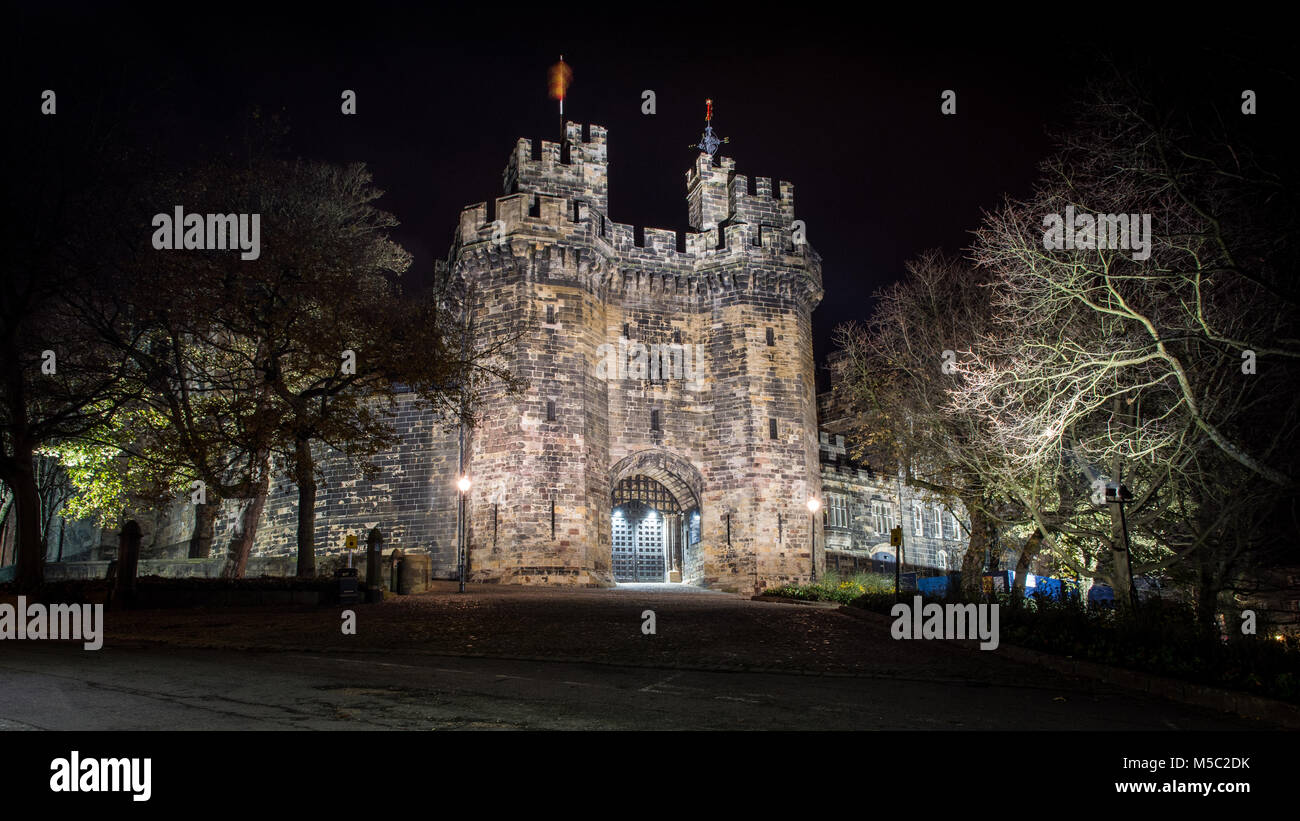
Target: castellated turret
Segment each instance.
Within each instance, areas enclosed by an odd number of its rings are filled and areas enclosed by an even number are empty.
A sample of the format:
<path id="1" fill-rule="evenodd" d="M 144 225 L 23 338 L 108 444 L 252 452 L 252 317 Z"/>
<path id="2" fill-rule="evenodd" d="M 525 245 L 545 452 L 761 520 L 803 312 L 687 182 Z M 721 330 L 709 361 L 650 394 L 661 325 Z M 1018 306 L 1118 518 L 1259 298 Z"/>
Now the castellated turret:
<path id="1" fill-rule="evenodd" d="M 469 439 L 466 468 L 474 483 L 469 497 L 468 564 L 472 581 L 609 585 L 617 581 L 680 581 L 745 591 L 809 577 L 821 523 L 804 506 L 810 497 L 821 498 L 810 314 L 822 297 L 820 258 L 793 228 L 796 220 L 792 184 L 736 174 L 734 160 L 700 154 L 686 176 L 689 232 L 633 227 L 609 219 L 607 130 L 566 122 L 564 143 L 518 140 L 503 173 L 504 196 L 464 208 L 445 270 L 471 297 L 473 328 L 480 347 L 496 342 L 526 389 L 520 397 L 495 388 L 477 410 L 482 418 Z"/>

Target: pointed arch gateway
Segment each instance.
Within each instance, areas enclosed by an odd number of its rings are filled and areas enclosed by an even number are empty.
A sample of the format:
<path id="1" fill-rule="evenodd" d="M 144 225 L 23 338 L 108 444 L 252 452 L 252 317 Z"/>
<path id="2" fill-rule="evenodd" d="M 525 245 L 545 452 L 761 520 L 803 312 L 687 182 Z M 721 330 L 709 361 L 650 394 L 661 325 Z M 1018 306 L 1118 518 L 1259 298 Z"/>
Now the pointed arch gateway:
<path id="1" fill-rule="evenodd" d="M 692 582 L 701 575 L 699 552 L 703 477 L 691 462 L 668 451 L 652 449 L 640 451 L 622 459 L 610 468 L 611 516 L 611 564 L 615 582 Z"/>

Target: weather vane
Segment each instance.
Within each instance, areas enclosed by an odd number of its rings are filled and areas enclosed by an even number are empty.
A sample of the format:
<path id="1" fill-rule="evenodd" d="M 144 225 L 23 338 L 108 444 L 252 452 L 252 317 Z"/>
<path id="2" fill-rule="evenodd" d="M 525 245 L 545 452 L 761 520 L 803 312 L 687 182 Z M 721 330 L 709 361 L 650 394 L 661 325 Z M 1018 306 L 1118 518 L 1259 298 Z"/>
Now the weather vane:
<path id="1" fill-rule="evenodd" d="M 729 142 L 729 138 L 719 138 L 715 135 L 711 126 L 712 112 L 712 99 L 706 99 L 706 127 L 699 143 L 694 147 L 704 152 L 712 158 L 720 145 Z"/>

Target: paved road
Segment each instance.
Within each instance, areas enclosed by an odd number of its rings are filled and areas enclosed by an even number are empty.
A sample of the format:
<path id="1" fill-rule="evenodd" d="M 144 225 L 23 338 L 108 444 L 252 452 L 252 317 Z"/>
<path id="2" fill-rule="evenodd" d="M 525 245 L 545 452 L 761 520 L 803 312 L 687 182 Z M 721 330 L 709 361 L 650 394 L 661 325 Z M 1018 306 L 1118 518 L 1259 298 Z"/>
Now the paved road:
<path id="1" fill-rule="evenodd" d="M 889 674 L 872 677 L 839 677 L 762 672 L 730 672 L 409 654 L 306 653 L 118 646 L 88 653 L 70 645 L 6 642 L 0 653 L 0 729 L 113 730 L 162 729 L 205 730 L 304 729 L 860 729 L 1261 729 L 1264 725 L 1083 681 L 1062 679 L 1055 685 L 996 683 L 955 678 L 925 679 Z"/>

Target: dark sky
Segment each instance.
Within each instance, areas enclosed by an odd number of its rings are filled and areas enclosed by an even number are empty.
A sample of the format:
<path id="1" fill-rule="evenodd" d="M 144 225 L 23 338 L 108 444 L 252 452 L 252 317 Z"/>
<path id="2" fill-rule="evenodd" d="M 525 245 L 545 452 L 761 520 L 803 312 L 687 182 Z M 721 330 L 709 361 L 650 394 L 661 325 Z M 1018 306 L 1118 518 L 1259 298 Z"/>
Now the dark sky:
<path id="1" fill-rule="evenodd" d="M 982 214 L 1007 196 L 1027 195 L 1049 146 L 1045 128 L 1057 123 L 1086 80 L 1103 72 L 1103 59 L 1157 65 L 1170 76 L 1205 56 L 1201 45 L 1267 49 L 1216 24 L 1177 34 L 1136 17 L 1090 17 L 1084 7 L 1065 24 L 1043 14 L 958 19 L 935 12 L 907 21 L 848 14 L 821 16 L 796 5 L 674 8 L 659 4 L 530 3 L 523 8 L 481 3 L 463 12 L 389 7 L 378 3 L 286 7 L 175 3 L 162 6 L 45 3 L 12 5 L 4 58 L 9 110 L 36 117 L 41 88 L 57 89 L 60 116 L 72 127 L 107 94 L 134 105 L 142 122 L 179 149 L 203 150 L 237 131 L 249 107 L 283 114 L 290 127 L 287 148 L 312 159 L 367 162 L 386 195 L 381 204 L 402 220 L 395 237 L 416 256 L 409 280 L 427 282 L 435 258 L 445 257 L 461 207 L 501 195 L 500 174 L 517 137 L 558 139 L 559 114 L 546 93 L 546 70 L 562 52 L 575 72 L 565 116 L 609 128 L 611 218 L 639 226 L 686 229 L 684 173 L 693 160 L 706 96 L 715 100 L 715 125 L 740 173 L 790 180 L 796 186 L 796 211 L 823 260 L 827 297 L 814 315 L 818 360 L 822 362 L 836 324 L 868 315 L 873 291 L 901 276 L 905 261 L 931 246 L 961 251 Z M 338 111 L 343 88 L 358 92 L 358 115 L 349 118 Z M 940 116 L 940 93 L 957 91 L 957 116 Z M 644 89 L 657 92 L 657 115 L 640 114 Z M 1225 89 L 1241 82 L 1234 63 L 1226 69 Z"/>

